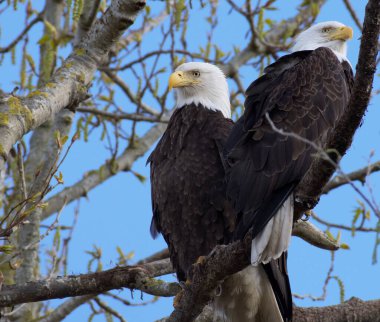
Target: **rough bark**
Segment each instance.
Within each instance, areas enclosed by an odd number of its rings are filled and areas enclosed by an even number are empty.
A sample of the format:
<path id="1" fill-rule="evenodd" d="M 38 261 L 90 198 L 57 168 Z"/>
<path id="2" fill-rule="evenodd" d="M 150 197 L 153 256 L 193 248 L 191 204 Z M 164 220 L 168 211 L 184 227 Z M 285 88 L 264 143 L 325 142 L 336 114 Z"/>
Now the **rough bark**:
<path id="1" fill-rule="evenodd" d="M 141 265 L 120 267 L 100 272 L 86 274 L 52 278 L 34 281 L 18 285 L 3 285 L 0 294 L 0 307 L 12 306 L 21 303 L 41 301 L 58 298 L 96 294 L 102 293 L 111 290 L 126 287 L 132 289 L 138 289 L 149 294 L 159 296 L 172 296 L 180 291 L 180 286 L 176 283 L 166 283 L 162 281 L 154 279 L 153 277 L 171 273 L 173 270 L 168 259 L 162 260 Z"/>
<path id="2" fill-rule="evenodd" d="M 351 299 L 341 304 L 331 306 L 317 307 L 294 307 L 294 313 L 293 322 L 380 322 L 380 300 L 364 301 L 357 298 L 351 298 Z M 197 317 L 196 322 L 213 322 L 213 310 L 212 305 L 207 305 L 200 315 Z M 165 318 L 155 322 L 167 322 L 168 318 Z"/>
<path id="3" fill-rule="evenodd" d="M 25 175 L 27 190 L 32 195 L 42 191 L 48 182 L 47 179 L 56 159 L 59 149 L 56 143 L 54 132 L 58 131 L 62 137 L 69 134 L 74 113 L 68 110 L 62 110 L 51 120 L 49 120 L 33 132 L 30 142 L 30 152 L 25 167 Z M 18 233 L 17 248 L 23 250 L 20 254 L 19 258 L 21 262 L 20 266 L 16 271 L 16 283 L 24 283 L 28 281 L 34 280 L 39 277 L 39 260 L 38 255 L 39 243 L 33 243 L 40 238 L 40 225 L 41 209 L 38 208 L 28 216 L 27 222 L 20 226 Z M 58 47 L 49 42 L 45 42 L 40 47 L 40 58 L 38 87 L 42 86 L 48 82 L 56 66 L 57 53 Z M 44 20 L 50 23 L 56 30 L 58 35 L 60 32 L 61 20 L 63 13 L 65 4 L 63 0 L 47 0 L 44 9 Z M 37 318 L 38 314 L 39 305 L 30 304 L 22 307 L 11 317 L 12 321 L 20 321 L 31 320 Z M 48 36 L 51 31 L 45 25 L 44 34 Z M 34 177 L 37 170 L 40 173 L 38 177 Z M 27 246 L 33 244 L 32 248 Z"/>
<path id="4" fill-rule="evenodd" d="M 311 307 L 307 308 L 297 307 L 294 310 L 294 322 L 380 322 L 380 300 L 367 301 L 363 301 L 357 298 L 351 298 L 350 300 L 338 305 L 319 307 Z"/>

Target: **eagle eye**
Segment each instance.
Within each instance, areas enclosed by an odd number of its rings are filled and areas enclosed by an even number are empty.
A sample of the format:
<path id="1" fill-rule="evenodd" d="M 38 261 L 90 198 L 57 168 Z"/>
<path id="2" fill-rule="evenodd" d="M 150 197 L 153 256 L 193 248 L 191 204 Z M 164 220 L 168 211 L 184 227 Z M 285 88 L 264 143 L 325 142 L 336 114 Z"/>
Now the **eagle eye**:
<path id="1" fill-rule="evenodd" d="M 330 27 L 326 27 L 322 29 L 322 33 L 326 33 L 330 32 L 332 28 Z"/>
<path id="2" fill-rule="evenodd" d="M 192 73 L 194 77 L 199 77 L 200 76 L 200 72 L 198 71 L 193 71 Z"/>

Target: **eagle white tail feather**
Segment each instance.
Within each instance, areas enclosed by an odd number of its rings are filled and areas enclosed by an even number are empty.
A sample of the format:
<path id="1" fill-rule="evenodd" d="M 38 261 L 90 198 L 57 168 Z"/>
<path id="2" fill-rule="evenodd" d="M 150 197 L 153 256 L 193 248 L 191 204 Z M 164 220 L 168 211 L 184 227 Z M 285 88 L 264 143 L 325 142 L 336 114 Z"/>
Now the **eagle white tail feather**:
<path id="1" fill-rule="evenodd" d="M 256 266 L 262 263 L 266 264 L 273 259 L 276 259 L 280 257 L 282 253 L 288 249 L 290 243 L 293 221 L 293 195 L 291 194 L 275 215 L 258 235 L 252 240 L 251 257 L 251 261 L 252 265 Z"/>
<path id="2" fill-rule="evenodd" d="M 214 302 L 214 322 L 283 322 L 281 314 L 277 305 L 275 297 L 269 281 L 264 270 L 261 266 L 258 267 L 250 266 L 240 272 L 233 275 L 226 279 L 221 286 L 221 290 L 220 295 L 215 297 Z"/>

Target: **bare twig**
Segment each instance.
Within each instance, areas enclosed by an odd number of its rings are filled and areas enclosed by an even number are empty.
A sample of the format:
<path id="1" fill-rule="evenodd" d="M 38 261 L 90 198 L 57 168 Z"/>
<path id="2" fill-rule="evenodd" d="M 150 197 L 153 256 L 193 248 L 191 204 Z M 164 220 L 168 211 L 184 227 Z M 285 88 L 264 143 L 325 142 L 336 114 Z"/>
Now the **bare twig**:
<path id="1" fill-rule="evenodd" d="M 117 122 L 118 121 L 123 120 L 142 121 L 154 123 L 168 123 L 169 119 L 167 117 L 159 115 L 154 117 L 141 114 L 131 113 L 113 113 L 93 108 L 82 107 L 78 107 L 76 110 L 80 112 L 89 113 L 102 117 L 111 119 Z"/>
<path id="2" fill-rule="evenodd" d="M 24 29 L 10 44 L 5 47 L 0 47 L 0 53 L 5 53 L 11 50 L 18 42 L 22 40 L 22 39 L 36 23 L 42 21 L 42 17 L 43 13 L 39 13 Z"/>
<path id="3" fill-rule="evenodd" d="M 330 180 L 323 189 L 323 193 L 328 193 L 328 192 L 341 186 L 347 184 L 352 181 L 359 181 L 362 183 L 364 183 L 368 175 L 375 172 L 380 171 L 380 161 L 378 161 L 373 163 L 368 166 L 362 168 L 347 174 L 344 176 L 337 176 Z"/>
<path id="4" fill-rule="evenodd" d="M 40 322 L 58 322 L 62 321 L 72 312 L 77 308 L 88 301 L 92 299 L 96 295 L 83 295 L 85 296 L 80 296 L 71 298 L 64 302 L 60 305 L 52 312 L 48 315 L 40 320 Z"/>
<path id="5" fill-rule="evenodd" d="M 359 19 L 357 15 L 350 2 L 350 0 L 343 0 L 344 3 L 351 16 L 358 28 L 362 31 L 363 27 L 362 24 Z"/>
<path id="6" fill-rule="evenodd" d="M 330 266 L 327 273 L 322 289 L 322 294 L 319 296 L 314 296 L 310 294 L 302 295 L 297 294 L 293 293 L 293 297 L 297 298 L 298 299 L 306 299 L 306 298 L 310 299 L 314 301 L 323 301 L 326 299 L 327 293 L 327 287 L 329 283 L 329 282 L 332 278 L 332 273 L 334 269 L 335 255 L 335 254 L 332 250 L 331 255 Z"/>
<path id="7" fill-rule="evenodd" d="M 324 220 L 318 216 L 317 215 L 313 210 L 311 213 L 311 217 L 314 219 L 318 222 L 328 227 L 340 229 L 349 231 L 370 232 L 377 232 L 377 228 L 363 227 L 364 221 L 358 226 L 348 226 L 341 224 L 337 224 L 329 222 L 325 220 Z"/>

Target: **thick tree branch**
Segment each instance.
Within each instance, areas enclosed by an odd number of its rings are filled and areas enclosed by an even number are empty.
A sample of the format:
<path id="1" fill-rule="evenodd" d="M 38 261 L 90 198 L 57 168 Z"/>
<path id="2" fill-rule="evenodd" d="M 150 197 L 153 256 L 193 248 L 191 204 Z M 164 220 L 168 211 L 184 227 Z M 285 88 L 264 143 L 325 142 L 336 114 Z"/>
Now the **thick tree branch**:
<path id="1" fill-rule="evenodd" d="M 294 322 L 365 322 L 370 321 L 376 322 L 380 321 L 380 300 L 365 301 L 355 298 L 351 298 L 350 300 L 338 305 L 319 307 L 314 307 L 306 308 L 296 307 L 294 311 Z"/>
<path id="2" fill-rule="evenodd" d="M 342 157 L 351 145 L 354 134 L 361 122 L 368 105 L 370 98 L 374 76 L 376 69 L 376 59 L 378 52 L 378 42 L 380 26 L 380 2 L 377 0 L 369 0 L 366 7 L 365 15 L 358 62 L 356 69 L 355 81 L 350 101 L 345 113 L 336 128 L 332 136 L 330 136 L 326 145 L 330 150 L 335 151 Z M 315 160 L 307 173 L 298 187 L 296 193 L 296 202 L 297 212 L 295 216 L 296 219 L 302 215 L 302 212 L 315 206 L 322 192 L 324 187 L 332 175 L 335 169 L 331 162 L 319 158 Z M 334 160 L 338 159 L 337 154 L 335 153 L 330 156 Z"/>
<path id="3" fill-rule="evenodd" d="M 331 306 L 319 307 L 294 307 L 294 313 L 293 322 L 370 322 L 376 322 L 380 321 L 379 317 L 380 305 L 380 300 L 364 301 L 357 298 L 351 298 L 351 299 L 341 304 Z M 195 321 L 198 322 L 213 322 L 213 309 L 211 305 L 205 306 L 205 308 Z M 167 322 L 168 318 L 165 318 L 155 322 Z"/>
<path id="4" fill-rule="evenodd" d="M 113 269 L 100 272 L 78 275 L 74 275 L 47 279 L 25 283 L 18 285 L 3 285 L 0 294 L 0 307 L 12 306 L 23 303 L 41 301 L 58 298 L 96 294 L 99 294 L 110 290 L 124 288 L 137 289 L 149 294 L 157 296 L 172 296 L 179 292 L 181 288 L 177 283 L 166 283 L 160 280 L 153 279 L 154 277 L 164 275 L 172 272 L 172 268 L 168 259 L 158 261 L 136 266 L 117 267 Z"/>
<path id="5" fill-rule="evenodd" d="M 212 299 L 213 291 L 219 282 L 228 276 L 236 273 L 247 267 L 250 263 L 249 257 L 250 257 L 251 244 L 250 237 L 247 235 L 243 242 L 237 242 L 224 246 L 217 246 L 211 254 L 195 264 L 191 268 L 188 280 L 183 289 L 177 296 L 175 309 L 167 320 L 171 322 L 175 321 L 188 322 L 193 321 L 201 312 L 204 306 Z"/>
<path id="6" fill-rule="evenodd" d="M 334 251 L 339 249 L 339 245 L 336 241 L 332 240 L 322 231 L 308 221 L 304 221 L 300 219 L 295 223 L 292 231 L 292 235 L 301 238 L 310 244 L 316 247 L 328 250 Z"/>
<path id="7" fill-rule="evenodd" d="M 0 103 L 0 111 L 2 122 L 0 126 L 0 170 L 4 167 L 5 160 L 13 144 L 29 131 L 41 125 L 64 108 L 72 106 L 86 97 L 87 87 L 91 81 L 98 65 L 105 57 L 112 46 L 120 37 L 125 30 L 132 25 L 137 15 L 145 6 L 145 0 L 114 0 L 106 12 L 92 27 L 81 44 L 81 48 L 76 49 L 66 60 L 63 65 L 53 76 L 50 82 L 39 90 L 23 98 L 12 96 L 4 97 Z"/>

